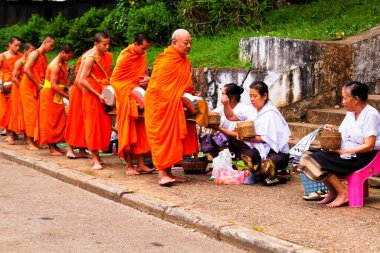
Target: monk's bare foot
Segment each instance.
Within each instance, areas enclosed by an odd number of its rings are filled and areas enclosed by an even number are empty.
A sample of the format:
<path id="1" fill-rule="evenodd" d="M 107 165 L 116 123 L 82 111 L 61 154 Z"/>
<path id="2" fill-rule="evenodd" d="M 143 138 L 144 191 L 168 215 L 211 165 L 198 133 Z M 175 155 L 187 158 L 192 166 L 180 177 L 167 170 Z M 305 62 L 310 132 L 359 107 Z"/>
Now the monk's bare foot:
<path id="1" fill-rule="evenodd" d="M 346 193 L 342 193 L 338 194 L 334 201 L 330 202 L 332 203 L 326 204 L 326 206 L 331 207 L 339 207 L 344 205 L 348 203 L 348 194 Z"/>
<path id="2" fill-rule="evenodd" d="M 175 179 L 169 178 L 171 177 L 163 176 L 165 177 L 161 177 L 159 180 L 159 185 L 162 186 L 169 186 L 173 184 L 174 182 L 175 184 Z"/>
<path id="3" fill-rule="evenodd" d="M 154 168 L 152 169 L 146 166 L 147 165 L 142 165 L 141 167 L 141 165 L 137 167 L 136 170 L 138 172 L 144 174 L 151 173 L 157 169 Z"/>
<path id="4" fill-rule="evenodd" d="M 140 173 L 132 167 L 127 167 L 126 169 L 126 173 L 124 173 L 128 176 L 130 176 L 139 175 Z"/>
<path id="5" fill-rule="evenodd" d="M 183 182 L 187 182 L 187 180 L 183 178 L 175 177 L 170 177 L 176 181 L 174 182 L 182 183 Z"/>
<path id="6" fill-rule="evenodd" d="M 31 151 L 36 151 L 40 149 L 32 144 L 27 144 L 27 147 L 26 148 Z"/>
<path id="7" fill-rule="evenodd" d="M 9 136 L 7 140 L 9 145 L 15 145 L 15 141 L 13 137 L 14 136 Z"/>
<path id="8" fill-rule="evenodd" d="M 50 155 L 55 156 L 63 156 L 63 153 L 62 153 L 57 150 L 50 150 Z"/>
<path id="9" fill-rule="evenodd" d="M 36 147 L 40 149 L 46 149 L 49 147 L 46 145 L 41 145 L 35 144 Z"/>
<path id="10" fill-rule="evenodd" d="M 334 192 L 331 192 L 331 190 L 323 200 L 317 202 L 317 204 L 327 204 L 334 200 L 337 196 L 338 195 Z"/>
<path id="11" fill-rule="evenodd" d="M 101 170 L 104 168 L 100 165 L 102 164 L 96 163 L 95 163 L 92 168 L 94 170 Z"/>
<path id="12" fill-rule="evenodd" d="M 85 151 L 84 150 L 80 150 L 76 156 L 78 158 L 91 158 L 91 155 Z"/>
<path id="13" fill-rule="evenodd" d="M 0 134 L 0 135 L 4 136 L 7 135 L 7 132 L 5 128 Z"/>
<path id="14" fill-rule="evenodd" d="M 72 150 L 69 149 L 67 152 L 66 157 L 69 159 L 76 159 L 77 158 Z"/>
<path id="15" fill-rule="evenodd" d="M 100 160 L 100 164 L 102 165 L 106 163 L 102 160 Z"/>

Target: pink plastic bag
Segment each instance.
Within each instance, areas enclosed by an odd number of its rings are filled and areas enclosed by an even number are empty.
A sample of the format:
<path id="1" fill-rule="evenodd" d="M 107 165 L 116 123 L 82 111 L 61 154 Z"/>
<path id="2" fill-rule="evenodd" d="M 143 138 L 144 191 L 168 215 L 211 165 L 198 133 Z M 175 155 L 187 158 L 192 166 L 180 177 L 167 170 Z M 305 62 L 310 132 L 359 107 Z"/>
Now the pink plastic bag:
<path id="1" fill-rule="evenodd" d="M 234 170 L 228 169 L 224 169 L 224 168 L 218 170 L 218 173 L 215 180 L 215 184 L 231 184 L 229 185 L 243 184 L 244 181 L 248 175 L 247 171 Z"/>

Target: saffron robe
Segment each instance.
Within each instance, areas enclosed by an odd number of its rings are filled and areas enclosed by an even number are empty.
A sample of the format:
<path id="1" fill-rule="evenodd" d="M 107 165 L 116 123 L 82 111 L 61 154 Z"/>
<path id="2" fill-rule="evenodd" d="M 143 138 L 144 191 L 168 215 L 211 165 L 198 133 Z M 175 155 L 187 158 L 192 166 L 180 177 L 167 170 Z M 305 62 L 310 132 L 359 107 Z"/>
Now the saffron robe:
<path id="1" fill-rule="evenodd" d="M 110 81 L 111 86 L 114 88 L 116 97 L 118 140 L 119 157 L 124 158 L 124 151 L 139 154 L 148 153 L 150 149 L 146 134 L 145 123 L 143 118 L 138 118 L 138 111 L 136 99 L 131 94 L 134 88 L 139 86 L 139 76 L 147 76 L 146 54 L 139 55 L 134 51 L 132 44 L 120 53 L 115 67 L 112 74 Z"/>
<path id="2" fill-rule="evenodd" d="M 88 150 L 107 150 L 110 142 L 112 121 L 111 116 L 106 113 L 103 106 L 98 97 L 85 89 L 82 90 L 83 97 L 83 111 L 85 131 L 85 139 Z M 98 62 L 106 72 L 108 76 L 106 76 L 99 66 L 94 62 L 91 72 L 97 80 L 96 80 L 90 75 L 88 75 L 87 80 L 92 87 L 101 95 L 103 87 L 101 83 L 105 82 L 111 74 L 112 54 L 107 52 Z"/>
<path id="3" fill-rule="evenodd" d="M 170 167 L 181 160 L 184 155 L 190 154 L 196 152 L 198 143 L 197 140 L 195 124 L 187 124 L 183 104 L 181 98 L 184 92 L 193 93 L 190 62 L 187 56 L 183 57 L 170 45 L 156 59 L 153 66 L 153 72 L 145 96 L 145 121 L 148 140 L 151 147 L 153 162 L 157 169 L 165 169 Z"/>
<path id="4" fill-rule="evenodd" d="M 66 122 L 67 118 L 64 108 L 64 103 L 60 100 L 55 99 L 56 93 L 51 86 L 50 79 L 51 81 L 51 68 L 58 65 L 55 64 L 47 69 L 45 82 L 44 86 L 41 91 L 39 97 L 39 110 L 37 114 L 37 120 L 36 129 L 35 133 L 34 138 L 40 145 L 49 144 L 54 144 L 64 142 L 64 135 L 66 126 Z M 59 72 L 58 77 L 58 82 L 57 82 L 61 89 L 68 83 L 67 78 L 68 69 L 66 64 L 63 64 Z M 59 94 L 58 96 L 62 98 Z"/>
<path id="5" fill-rule="evenodd" d="M 20 86 L 20 94 L 24 116 L 25 128 L 25 132 L 26 136 L 30 137 L 34 137 L 36 122 L 38 107 L 38 91 L 34 83 L 30 80 L 26 74 L 24 74 L 21 81 Z M 47 66 L 47 60 L 46 55 L 42 55 L 37 51 L 40 55 L 35 63 L 31 68 L 31 71 L 36 81 L 41 84 L 45 77 L 46 70 Z"/>
<path id="6" fill-rule="evenodd" d="M 9 122 L 11 113 L 11 107 L 12 103 L 11 98 L 12 91 L 15 85 L 13 83 L 12 85 L 12 89 L 10 93 L 11 94 L 0 93 L 0 127 L 5 128 L 3 129 L 8 129 Z M 6 58 L 4 53 L 3 56 L 3 60 L 1 65 L 1 69 L 3 73 L 2 76 L 2 81 L 3 83 L 7 82 L 12 81 L 13 78 L 12 73 L 14 68 L 15 62 L 23 56 L 23 54 L 19 53 L 17 53 L 17 55 L 11 58 Z"/>
<path id="7" fill-rule="evenodd" d="M 12 85 L 12 89 L 10 101 L 11 106 L 10 107 L 10 115 L 8 127 L 9 130 L 19 133 L 24 131 L 25 129 L 25 125 L 24 120 L 23 111 L 20 94 L 20 89 L 14 82 Z M 19 80 L 19 85 L 20 85 L 22 78 L 24 74 L 24 70 L 23 65 L 19 73 L 18 82 Z"/>
<path id="8" fill-rule="evenodd" d="M 69 99 L 69 109 L 65 134 L 65 140 L 68 145 L 79 148 L 86 148 L 85 133 L 83 110 L 82 99 L 83 101 L 82 90 L 78 86 L 75 81 L 70 90 Z M 82 61 L 81 60 L 83 56 L 81 56 L 78 61 L 75 72 L 75 76 L 77 76 Z"/>

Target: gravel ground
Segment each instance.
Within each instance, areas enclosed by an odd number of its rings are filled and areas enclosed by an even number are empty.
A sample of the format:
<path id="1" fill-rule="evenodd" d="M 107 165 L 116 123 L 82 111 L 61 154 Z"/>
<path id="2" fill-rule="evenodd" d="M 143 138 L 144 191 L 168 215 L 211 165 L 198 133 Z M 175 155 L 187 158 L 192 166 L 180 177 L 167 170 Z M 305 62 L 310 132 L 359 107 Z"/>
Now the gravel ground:
<path id="1" fill-rule="evenodd" d="M 220 219 L 263 232 L 269 235 L 326 252 L 380 252 L 380 240 L 375 235 L 380 234 L 380 189 L 370 189 L 370 196 L 365 201 L 365 207 L 361 208 L 328 208 L 312 202 L 307 202 L 302 199 L 303 189 L 299 176 L 295 175 L 286 184 L 269 187 L 257 185 L 243 185 L 219 186 L 208 180 L 209 176 L 205 175 L 184 175 L 182 169 L 175 169 L 174 174 L 186 177 L 188 182 L 169 187 L 161 187 L 157 185 L 158 179 L 157 174 L 153 174 L 130 177 L 125 176 L 125 170 L 118 156 L 107 155 L 103 156 L 105 163 L 104 170 L 98 171 L 91 170 L 91 161 L 86 159 L 69 160 L 64 157 L 51 157 L 46 149 L 34 152 L 27 150 L 23 144 L 23 140 L 19 140 L 15 146 L 8 145 L 2 140 L 0 144 L 1 148 L 7 148 L 48 161 L 56 163 L 63 167 L 79 171 L 115 182 L 137 192 L 177 204 L 190 209 L 206 213 Z"/>

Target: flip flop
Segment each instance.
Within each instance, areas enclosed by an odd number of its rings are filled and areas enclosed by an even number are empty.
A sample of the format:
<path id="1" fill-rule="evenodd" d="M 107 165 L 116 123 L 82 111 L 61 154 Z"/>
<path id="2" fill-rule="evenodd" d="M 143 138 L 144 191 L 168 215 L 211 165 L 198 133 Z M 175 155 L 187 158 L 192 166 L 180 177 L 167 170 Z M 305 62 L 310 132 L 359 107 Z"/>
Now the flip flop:
<path id="1" fill-rule="evenodd" d="M 308 195 L 303 196 L 303 199 L 306 201 L 317 201 L 322 199 L 325 198 L 321 196 L 318 192 L 318 191 L 314 192 L 313 192 Z"/>

